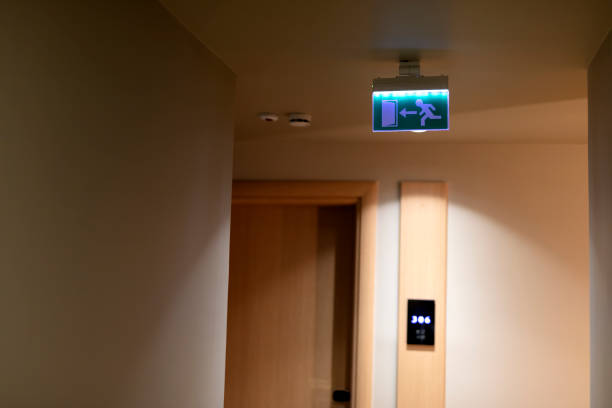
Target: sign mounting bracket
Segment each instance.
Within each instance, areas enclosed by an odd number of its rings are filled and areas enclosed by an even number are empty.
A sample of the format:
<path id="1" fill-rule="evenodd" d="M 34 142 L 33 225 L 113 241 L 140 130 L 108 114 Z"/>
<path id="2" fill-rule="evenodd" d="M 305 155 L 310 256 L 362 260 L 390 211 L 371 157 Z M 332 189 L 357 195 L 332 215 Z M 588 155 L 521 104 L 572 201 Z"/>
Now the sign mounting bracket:
<path id="1" fill-rule="evenodd" d="M 420 77 L 420 62 L 413 60 L 399 60 L 399 76 L 403 76 Z"/>

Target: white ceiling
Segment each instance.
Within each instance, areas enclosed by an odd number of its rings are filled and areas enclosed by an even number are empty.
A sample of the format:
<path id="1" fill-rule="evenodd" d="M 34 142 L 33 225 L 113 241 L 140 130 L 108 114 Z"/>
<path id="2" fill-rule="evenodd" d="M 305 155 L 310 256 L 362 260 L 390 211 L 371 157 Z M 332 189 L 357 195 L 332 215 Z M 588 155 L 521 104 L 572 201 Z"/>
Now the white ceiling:
<path id="1" fill-rule="evenodd" d="M 210 49 L 220 57 L 237 75 L 236 138 L 242 140 L 298 138 L 302 139 L 391 140 L 467 142 L 587 142 L 586 70 L 589 61 L 612 26 L 612 0 L 454 0 L 369 0 L 246 1 L 242 0 L 162 0 L 166 7 Z M 399 58 L 420 58 L 422 75 L 449 74 L 451 98 L 451 131 L 424 133 L 371 133 L 371 85 L 372 78 L 397 76 Z M 285 113 L 297 111 L 313 113 L 313 127 L 306 129 L 289 128 L 285 119 L 275 123 L 262 123 L 255 114 L 262 111 Z"/>

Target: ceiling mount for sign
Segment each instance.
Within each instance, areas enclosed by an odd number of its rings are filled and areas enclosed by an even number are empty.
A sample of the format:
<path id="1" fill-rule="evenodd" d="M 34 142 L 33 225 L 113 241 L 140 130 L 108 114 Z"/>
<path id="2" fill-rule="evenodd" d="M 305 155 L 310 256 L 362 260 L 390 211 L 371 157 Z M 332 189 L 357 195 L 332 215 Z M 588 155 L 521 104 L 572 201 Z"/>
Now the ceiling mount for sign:
<path id="1" fill-rule="evenodd" d="M 420 76 L 420 62 L 411 60 L 400 60 L 399 67 L 399 75 L 402 76 L 416 76 L 416 77 Z"/>
<path id="2" fill-rule="evenodd" d="M 449 93 L 447 76 L 421 76 L 419 61 L 400 61 L 400 76 L 393 78 L 378 78 L 373 80 L 372 87 L 372 128 L 374 132 L 386 132 L 409 131 L 418 132 L 440 130 L 449 130 Z"/>

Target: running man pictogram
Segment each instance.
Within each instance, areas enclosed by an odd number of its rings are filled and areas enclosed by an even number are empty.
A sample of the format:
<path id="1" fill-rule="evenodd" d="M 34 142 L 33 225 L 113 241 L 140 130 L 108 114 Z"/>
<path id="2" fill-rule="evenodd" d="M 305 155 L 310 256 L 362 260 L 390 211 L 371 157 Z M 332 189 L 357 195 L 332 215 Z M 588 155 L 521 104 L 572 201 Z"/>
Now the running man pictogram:
<path id="1" fill-rule="evenodd" d="M 425 121 L 428 119 L 441 119 L 441 115 L 434 115 L 433 112 L 437 109 L 431 104 L 429 104 L 423 103 L 422 99 L 417 99 L 415 102 L 416 106 L 420 108 L 422 110 L 418 113 L 421 117 L 421 126 L 425 126 Z"/>

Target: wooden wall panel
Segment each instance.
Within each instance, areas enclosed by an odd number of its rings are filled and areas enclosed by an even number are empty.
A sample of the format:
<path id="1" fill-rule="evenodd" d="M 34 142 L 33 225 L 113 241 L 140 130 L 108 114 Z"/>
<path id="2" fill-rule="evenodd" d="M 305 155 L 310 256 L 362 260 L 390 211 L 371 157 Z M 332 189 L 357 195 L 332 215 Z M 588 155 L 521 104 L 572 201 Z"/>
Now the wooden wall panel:
<path id="1" fill-rule="evenodd" d="M 446 182 L 402 182 L 401 188 L 400 253 L 399 286 L 398 366 L 397 399 L 397 408 L 445 408 L 445 359 L 446 337 L 446 273 L 447 217 L 448 195 Z M 409 298 L 418 299 L 432 299 L 436 301 L 436 329 L 434 346 L 407 346 L 407 302 Z"/>
<path id="2" fill-rule="evenodd" d="M 232 211 L 227 346 L 225 408 L 259 408 L 280 407 L 313 408 L 313 397 L 311 379 L 314 379 L 315 355 L 317 264 L 317 206 L 242 206 L 232 205 Z M 300 380 L 296 380 L 297 372 Z"/>

